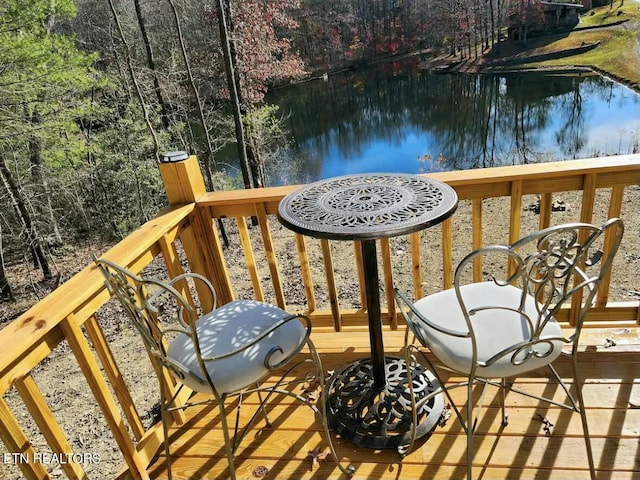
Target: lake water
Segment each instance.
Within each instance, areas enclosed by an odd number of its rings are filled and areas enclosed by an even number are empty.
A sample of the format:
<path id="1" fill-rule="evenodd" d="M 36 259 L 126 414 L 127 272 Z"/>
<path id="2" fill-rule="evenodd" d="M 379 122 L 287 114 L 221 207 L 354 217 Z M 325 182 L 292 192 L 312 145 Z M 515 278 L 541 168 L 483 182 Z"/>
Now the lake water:
<path id="1" fill-rule="evenodd" d="M 304 183 L 338 175 L 368 172 L 399 172 L 412 173 L 477 168 L 637 152 L 640 139 L 640 95 L 628 88 L 603 77 L 589 74 L 576 75 L 531 73 L 494 75 L 439 74 L 419 69 L 415 62 L 396 62 L 356 71 L 330 76 L 327 81 L 318 80 L 276 90 L 268 96 L 267 101 L 278 105 L 291 135 L 289 148 L 266 167 L 270 185 Z"/>

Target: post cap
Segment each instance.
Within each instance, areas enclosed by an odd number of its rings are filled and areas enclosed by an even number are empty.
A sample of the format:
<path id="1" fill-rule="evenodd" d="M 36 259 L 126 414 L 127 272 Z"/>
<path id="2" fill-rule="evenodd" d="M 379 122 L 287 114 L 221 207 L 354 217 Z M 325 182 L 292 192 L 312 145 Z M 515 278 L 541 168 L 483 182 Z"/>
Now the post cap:
<path id="1" fill-rule="evenodd" d="M 173 151 L 164 153 L 160 162 L 163 163 L 174 163 L 178 162 L 183 161 L 189 158 L 189 154 L 184 151 Z"/>

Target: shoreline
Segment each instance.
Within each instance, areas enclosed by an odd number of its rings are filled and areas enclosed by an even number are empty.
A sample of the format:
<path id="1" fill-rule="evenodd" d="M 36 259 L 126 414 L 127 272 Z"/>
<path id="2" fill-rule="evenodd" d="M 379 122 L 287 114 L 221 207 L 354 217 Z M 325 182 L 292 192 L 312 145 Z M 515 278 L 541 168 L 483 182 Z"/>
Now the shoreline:
<path id="1" fill-rule="evenodd" d="M 615 39 L 614 35 L 606 33 L 593 39 L 589 36 L 576 38 L 575 36 L 595 31 L 605 32 L 620 29 L 638 32 L 633 45 L 636 60 L 640 61 L 640 22 L 637 17 L 638 13 L 634 11 L 629 19 L 615 20 L 605 24 L 578 25 L 571 29 L 532 37 L 527 48 L 517 41 L 505 40 L 492 46 L 474 58 L 462 58 L 457 55 L 435 51 L 431 48 L 408 51 L 354 63 L 323 71 L 316 71 L 305 78 L 285 84 L 275 85 L 270 88 L 278 89 L 290 85 L 325 79 L 329 76 L 356 70 L 376 65 L 420 56 L 419 68 L 437 73 L 466 73 L 470 74 L 489 73 L 555 72 L 572 73 L 582 73 L 590 71 L 610 79 L 640 93 L 640 79 L 635 72 L 617 71 L 613 68 L 603 68 L 592 61 L 581 62 L 579 56 L 608 47 L 611 39 Z M 576 56 L 576 62 L 559 65 L 554 62 Z M 547 51 L 548 47 L 556 42 L 565 47 Z M 593 16 L 603 13 L 598 8 L 591 10 Z M 619 16 L 624 3 L 614 8 Z M 574 40 L 567 45 L 566 38 Z M 594 60 L 592 56 L 586 60 Z"/>

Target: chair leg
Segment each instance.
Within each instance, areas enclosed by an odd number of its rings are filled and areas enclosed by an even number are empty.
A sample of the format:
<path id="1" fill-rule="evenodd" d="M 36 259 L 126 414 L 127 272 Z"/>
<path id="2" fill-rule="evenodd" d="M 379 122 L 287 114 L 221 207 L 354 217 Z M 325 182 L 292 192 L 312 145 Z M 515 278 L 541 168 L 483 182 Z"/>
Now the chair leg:
<path id="1" fill-rule="evenodd" d="M 467 386 L 467 426 L 466 430 L 467 436 L 467 453 L 466 457 L 467 465 L 467 480 L 472 480 L 473 439 L 475 428 L 473 414 L 473 383 L 472 378 L 469 378 L 469 382 Z"/>
<path id="2" fill-rule="evenodd" d="M 577 395 L 580 406 L 580 410 L 579 411 L 581 418 L 585 440 L 585 443 L 587 452 L 587 456 L 590 473 L 591 480 L 596 480 L 595 467 L 593 456 L 593 452 L 591 444 L 590 435 L 588 428 L 587 420 L 583 402 L 582 394 L 580 391 Z M 582 388 L 578 387 L 578 391 Z"/>
<path id="3" fill-rule="evenodd" d="M 506 400 L 507 382 L 506 378 L 501 378 L 501 401 L 502 423 L 503 427 L 507 426 L 508 422 L 508 416 L 506 413 Z"/>
<path id="4" fill-rule="evenodd" d="M 167 420 L 167 416 L 168 412 L 166 412 L 164 403 L 164 399 L 162 399 L 161 410 L 161 418 L 163 426 L 163 439 L 165 454 L 165 458 L 167 473 L 167 479 L 172 480 L 172 466 L 170 450 L 168 428 Z"/>
<path id="5" fill-rule="evenodd" d="M 572 361 L 573 377 L 575 385 L 575 399 L 553 366 L 550 364 L 547 366 L 567 396 L 571 405 L 560 405 L 580 414 L 587 453 L 587 457 L 590 473 L 591 480 L 596 480 L 595 465 L 593 457 L 593 452 L 587 420 L 583 394 L 582 391 L 583 383 L 578 371 L 578 363 L 576 353 L 571 354 Z"/>
<path id="6" fill-rule="evenodd" d="M 160 402 L 161 418 L 163 430 L 163 442 L 165 453 L 165 460 L 167 472 L 167 479 L 172 480 L 172 467 L 169 438 L 168 419 L 167 417 L 168 413 L 167 409 L 165 385 L 161 380 L 160 383 Z"/>
<path id="7" fill-rule="evenodd" d="M 411 404 L 412 420 L 409 442 L 406 444 L 402 444 L 397 447 L 398 453 L 404 458 L 409 452 L 413 450 L 413 447 L 416 440 L 417 426 L 417 403 L 415 396 L 412 379 L 412 374 L 416 362 L 411 354 L 409 347 L 405 347 L 404 352 L 404 357 L 407 374 L 407 385 L 409 389 L 409 396 Z"/>
<path id="8" fill-rule="evenodd" d="M 582 380 L 578 375 L 577 355 L 572 355 L 573 365 L 574 380 L 576 388 L 576 395 L 577 405 L 581 419 L 586 448 L 591 480 L 596 480 L 595 465 L 593 457 L 593 453 L 590 436 L 586 415 L 582 390 L 583 385 Z"/>
<path id="9" fill-rule="evenodd" d="M 329 429 L 327 418 L 326 393 L 326 384 L 321 359 L 314 345 L 309 338 L 307 341 L 307 345 L 316 368 L 316 373 L 320 386 L 320 399 L 319 397 L 320 408 L 315 411 L 319 414 L 323 429 L 324 435 L 329 447 L 331 455 L 341 472 L 351 478 L 355 472 L 355 467 L 350 464 L 345 468 L 342 464 L 338 456 L 333 443 Z"/>
<path id="10" fill-rule="evenodd" d="M 259 386 L 256 382 L 256 389 L 259 400 L 260 406 L 260 408 L 264 416 L 267 428 L 272 426 L 272 424 L 268 415 L 261 392 L 259 388 Z"/>
<path id="11" fill-rule="evenodd" d="M 226 417 L 224 402 L 221 398 L 218 398 L 218 405 L 220 412 L 221 427 L 222 427 L 225 446 L 225 450 L 227 458 L 229 471 L 229 476 L 230 480 L 236 480 L 235 470 L 234 463 L 234 456 L 232 444 L 232 441 L 230 437 L 228 427 L 228 423 Z"/>
<path id="12" fill-rule="evenodd" d="M 434 375 L 447 399 L 449 403 L 449 405 L 454 411 L 458 419 L 466 434 L 467 427 L 463 418 L 461 410 L 456 406 L 456 403 L 449 392 L 449 388 L 444 387 L 446 384 L 444 380 L 440 375 L 436 366 L 428 357 L 425 352 L 421 349 L 417 349 L 417 351 L 421 356 L 424 360 L 432 374 Z"/>

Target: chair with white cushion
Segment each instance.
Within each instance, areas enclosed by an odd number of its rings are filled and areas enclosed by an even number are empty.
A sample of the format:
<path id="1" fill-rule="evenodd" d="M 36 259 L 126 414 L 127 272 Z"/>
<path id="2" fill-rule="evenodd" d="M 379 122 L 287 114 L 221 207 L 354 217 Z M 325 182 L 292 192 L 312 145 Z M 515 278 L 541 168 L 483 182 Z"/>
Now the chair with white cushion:
<path id="1" fill-rule="evenodd" d="M 329 434 L 324 403 L 324 376 L 320 359 L 310 338 L 311 326 L 309 318 L 303 315 L 293 315 L 273 305 L 251 300 L 237 300 L 215 308 L 215 292 L 210 282 L 203 276 L 193 273 L 186 273 L 166 282 L 150 278 L 143 278 L 106 259 L 97 259 L 97 263 L 106 280 L 107 288 L 120 302 L 140 334 L 151 359 L 160 384 L 160 402 L 168 477 L 171 478 L 171 460 L 168 427 L 171 412 L 206 403 L 218 404 L 230 477 L 235 480 L 234 451 L 262 411 L 268 426 L 270 424 L 264 406 L 273 393 L 290 395 L 310 406 L 322 421 L 324 433 L 332 454 L 342 472 L 350 476 L 353 472 L 353 467 L 344 468 L 338 460 Z M 246 390 L 259 395 L 260 407 L 242 429 L 238 428 L 241 398 L 238 403 L 234 433 L 230 434 L 225 413 L 225 403 L 229 398 L 241 396 Z M 301 392 L 296 394 L 291 386 L 297 384 L 319 383 L 322 397 L 318 408 Z M 196 392 L 210 396 L 205 401 L 181 403 L 177 401 L 180 392 L 185 386 Z M 210 296 L 211 311 L 203 312 L 188 291 L 195 286 L 201 296 L 204 291 Z M 290 379 L 296 366 L 305 362 L 312 363 L 312 371 L 294 381 Z M 263 386 L 259 382 L 273 374 L 274 370 L 285 370 L 279 381 Z M 306 345 L 310 358 L 302 358 L 297 356 Z"/>
<path id="2" fill-rule="evenodd" d="M 416 361 L 418 352 L 436 374 L 439 368 L 467 378 L 464 382 L 448 385 L 437 376 L 466 433 L 467 439 L 467 478 L 472 479 L 473 437 L 478 418 L 474 413 L 474 385 L 497 386 L 502 392 L 503 425 L 508 424 L 504 408 L 504 394 L 509 390 L 580 413 L 591 479 L 595 479 L 595 469 L 583 399 L 577 352 L 581 330 L 588 311 L 599 300 L 596 296 L 599 285 L 608 274 L 623 234 L 623 222 L 619 219 L 611 219 L 599 227 L 583 223 L 560 225 L 533 233 L 510 245 L 496 245 L 483 247 L 467 255 L 456 268 L 453 288 L 430 295 L 412 302 L 396 288 L 395 294 L 409 328 L 405 339 L 408 364 Z M 537 396 L 515 388 L 507 380 L 542 367 L 547 367 L 566 394 L 567 400 L 563 402 Z M 572 389 L 565 385 L 551 363 L 562 354 L 570 355 L 572 359 L 574 385 Z M 467 390 L 466 415 L 462 415 L 452 400 L 448 390 L 463 386 Z M 571 303 L 568 321 L 561 326 L 556 319 L 562 306 Z M 486 281 L 473 281 L 474 265 L 476 273 L 480 265 Z M 436 360 L 432 362 L 421 347 L 427 347 Z M 409 331 L 413 333 L 418 345 L 411 341 Z M 404 449 L 410 450 L 416 437 Z"/>

